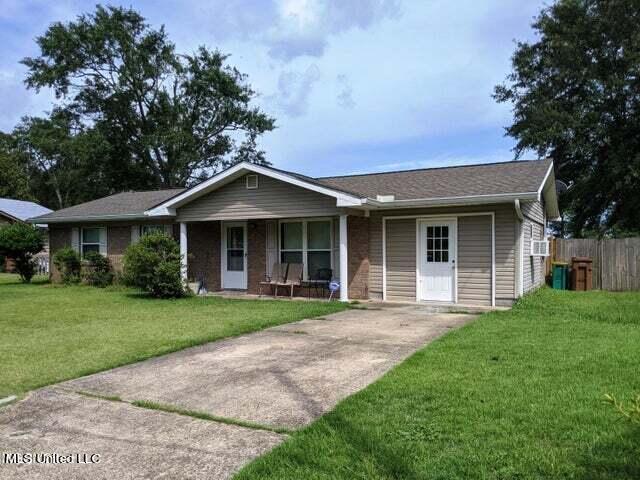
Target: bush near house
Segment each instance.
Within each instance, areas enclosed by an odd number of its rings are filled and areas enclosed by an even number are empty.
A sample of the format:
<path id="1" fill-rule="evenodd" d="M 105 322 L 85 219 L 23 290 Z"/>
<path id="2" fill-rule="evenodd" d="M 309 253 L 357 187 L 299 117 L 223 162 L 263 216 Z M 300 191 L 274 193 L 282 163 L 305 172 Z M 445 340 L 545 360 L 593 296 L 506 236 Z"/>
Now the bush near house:
<path id="1" fill-rule="evenodd" d="M 32 257 L 43 249 L 44 243 L 41 232 L 34 226 L 18 222 L 0 228 L 0 254 L 13 259 L 15 263 L 15 267 L 23 283 L 29 283 L 35 274 L 35 264 Z"/>
<path id="2" fill-rule="evenodd" d="M 138 243 L 128 246 L 124 258 L 124 280 L 126 284 L 140 288 L 154 296 L 160 298 L 182 297 L 187 293 L 181 279 L 180 270 L 180 254 L 178 242 L 163 233 L 152 233 L 142 237 Z"/>
<path id="3" fill-rule="evenodd" d="M 59 273 L 63 283 L 68 284 L 78 283 L 80 281 L 81 263 L 79 254 L 72 247 L 67 247 L 59 250 L 53 255 L 52 260 Z"/>
<path id="4" fill-rule="evenodd" d="M 109 259 L 98 252 L 88 252 L 84 257 L 82 262 L 81 273 L 82 281 L 87 284 L 98 287 L 103 288 L 109 285 L 113 282 L 114 276 Z"/>

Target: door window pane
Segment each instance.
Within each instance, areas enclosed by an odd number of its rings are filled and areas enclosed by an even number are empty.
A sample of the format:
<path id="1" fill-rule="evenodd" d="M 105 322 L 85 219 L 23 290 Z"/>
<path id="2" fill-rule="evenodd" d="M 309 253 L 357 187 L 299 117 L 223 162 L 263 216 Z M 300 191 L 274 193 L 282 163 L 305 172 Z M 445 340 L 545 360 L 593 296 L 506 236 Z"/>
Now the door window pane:
<path id="1" fill-rule="evenodd" d="M 302 249 L 303 244 L 302 229 L 302 222 L 297 222 L 293 223 L 281 223 L 281 250 L 293 250 Z"/>
<path id="2" fill-rule="evenodd" d="M 227 250 L 227 271 L 244 271 L 244 250 Z"/>
<path id="3" fill-rule="evenodd" d="M 316 252 L 308 252 L 308 272 L 309 278 L 314 279 L 319 278 L 318 273 L 319 269 L 331 269 L 331 252 L 327 251 L 318 251 Z"/>
<path id="4" fill-rule="evenodd" d="M 244 249 L 244 228 L 240 226 L 238 227 L 227 227 L 227 248 L 232 249 Z"/>
<path id="5" fill-rule="evenodd" d="M 291 251 L 289 252 L 281 252 L 281 262 L 284 263 L 303 263 L 303 255 L 301 251 Z"/>
<path id="6" fill-rule="evenodd" d="M 331 225 L 329 221 L 316 221 L 307 223 L 308 247 L 310 249 L 325 249 L 329 250 L 331 247 Z"/>

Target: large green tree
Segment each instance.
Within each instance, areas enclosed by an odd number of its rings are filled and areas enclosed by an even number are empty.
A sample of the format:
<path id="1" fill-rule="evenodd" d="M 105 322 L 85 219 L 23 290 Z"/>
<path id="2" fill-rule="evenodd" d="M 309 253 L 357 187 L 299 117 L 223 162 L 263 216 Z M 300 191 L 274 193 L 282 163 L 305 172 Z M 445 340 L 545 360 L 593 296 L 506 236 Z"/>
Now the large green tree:
<path id="1" fill-rule="evenodd" d="M 110 146 L 97 129 L 84 126 L 76 114 L 66 110 L 55 109 L 48 118 L 32 117 L 25 117 L 15 129 L 12 135 L 17 155 L 27 159 L 31 191 L 37 192 L 38 201 L 44 205 L 57 209 L 65 207 L 111 193 L 111 188 L 116 184 L 104 174 L 110 157 Z"/>
<path id="2" fill-rule="evenodd" d="M 105 179 L 115 190 L 125 185 L 130 188 L 156 188 L 188 185 L 220 168 L 241 160 L 265 163 L 264 153 L 257 148 L 256 141 L 261 134 L 274 128 L 274 120 L 252 105 L 255 94 L 246 81 L 246 76 L 226 63 L 228 56 L 202 47 L 192 54 L 178 54 L 163 28 L 153 30 L 140 14 L 131 9 L 97 6 L 95 12 L 79 16 L 75 21 L 68 23 L 54 23 L 37 41 L 41 51 L 39 56 L 24 59 L 22 63 L 28 67 L 27 86 L 38 90 L 44 87 L 52 88 L 59 100 L 58 109 L 65 111 L 110 146 L 102 161 L 107 164 L 99 169 L 109 175 Z"/>
<path id="3" fill-rule="evenodd" d="M 498 102 L 508 102 L 513 104 L 514 120 L 506 132 L 517 140 L 516 156 L 533 149 L 541 157 L 550 156 L 555 160 L 557 177 L 571 186 L 560 198 L 567 233 L 576 236 L 640 232 L 640 0 L 560 0 L 540 12 L 533 25 L 538 35 L 537 41 L 518 43 L 512 62 L 513 70 L 504 84 L 496 87 L 495 96 Z"/>
<path id="4" fill-rule="evenodd" d="M 15 139 L 10 135 L 0 132 L 0 197 L 4 197 L 22 200 L 33 200 L 29 179 L 29 171 L 27 157 L 21 154 L 16 147 Z"/>

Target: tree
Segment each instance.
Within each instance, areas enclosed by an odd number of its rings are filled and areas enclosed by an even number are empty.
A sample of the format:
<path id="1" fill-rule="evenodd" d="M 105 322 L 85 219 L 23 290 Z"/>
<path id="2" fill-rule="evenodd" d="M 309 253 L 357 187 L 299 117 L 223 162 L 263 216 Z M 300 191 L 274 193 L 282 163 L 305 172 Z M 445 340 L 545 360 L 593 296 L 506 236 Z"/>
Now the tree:
<path id="1" fill-rule="evenodd" d="M 18 152 L 15 147 L 14 139 L 9 135 L 0 132 L 0 197 L 4 197 L 21 200 L 33 200 L 29 183 L 28 165 L 26 157 Z"/>
<path id="2" fill-rule="evenodd" d="M 566 233 L 579 237 L 595 232 L 600 235 L 640 230 L 640 29 L 640 3 L 633 0 L 562 0 L 543 9 L 532 25 L 540 37 L 535 43 L 519 42 L 512 59 L 512 71 L 504 84 L 496 87 L 494 97 L 499 102 L 513 103 L 514 123 L 505 130 L 517 140 L 516 158 L 531 148 L 541 157 L 551 156 L 555 161 L 557 177 L 570 185 L 569 190 L 560 196 L 560 204 L 566 224 Z"/>
<path id="3" fill-rule="evenodd" d="M 44 87 L 53 88 L 57 98 L 64 102 L 59 108 L 71 113 L 88 128 L 97 131 L 113 149 L 108 158 L 111 162 L 112 172 L 126 178 L 137 178 L 140 183 L 157 187 L 183 186 L 241 159 L 265 164 L 264 154 L 256 148 L 256 140 L 259 135 L 274 128 L 274 120 L 250 105 L 256 94 L 246 82 L 246 76 L 234 68 L 226 65 L 227 55 L 201 47 L 193 54 L 177 54 L 163 27 L 153 30 L 135 10 L 97 5 L 94 13 L 80 16 L 69 24 L 55 23 L 37 41 L 41 51 L 39 56 L 22 60 L 28 69 L 26 86 L 38 90 Z"/>
<path id="4" fill-rule="evenodd" d="M 30 282 L 35 273 L 35 267 L 32 256 L 42 251 L 44 244 L 41 232 L 34 226 L 17 222 L 0 228 L 0 255 L 11 258 L 15 261 L 16 269 L 20 276 L 22 281 L 26 283 Z"/>
<path id="5" fill-rule="evenodd" d="M 29 168 L 31 189 L 38 194 L 38 202 L 59 209 L 113 193 L 113 184 L 106 180 L 106 162 L 110 154 L 110 146 L 97 129 L 84 126 L 76 113 L 63 109 L 54 109 L 48 118 L 32 117 L 24 117 L 13 133 L 14 143 L 21 156 L 26 157 Z"/>

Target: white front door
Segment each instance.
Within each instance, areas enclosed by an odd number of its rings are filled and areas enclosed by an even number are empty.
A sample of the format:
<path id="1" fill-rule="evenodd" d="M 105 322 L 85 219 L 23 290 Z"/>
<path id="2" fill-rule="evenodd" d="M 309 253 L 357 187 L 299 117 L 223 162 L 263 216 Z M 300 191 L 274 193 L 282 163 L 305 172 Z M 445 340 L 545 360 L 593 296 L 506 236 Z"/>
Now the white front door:
<path id="1" fill-rule="evenodd" d="M 456 219 L 448 219 L 444 220 L 420 220 L 419 225 L 419 289 L 419 300 L 450 302 L 455 301 L 455 277 L 456 249 L 456 237 L 457 223 Z"/>
<path id="2" fill-rule="evenodd" d="M 221 257 L 222 265 L 223 289 L 247 289 L 247 233 L 246 222 L 224 222 L 222 230 L 222 253 Z"/>

